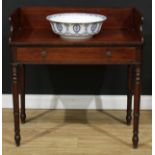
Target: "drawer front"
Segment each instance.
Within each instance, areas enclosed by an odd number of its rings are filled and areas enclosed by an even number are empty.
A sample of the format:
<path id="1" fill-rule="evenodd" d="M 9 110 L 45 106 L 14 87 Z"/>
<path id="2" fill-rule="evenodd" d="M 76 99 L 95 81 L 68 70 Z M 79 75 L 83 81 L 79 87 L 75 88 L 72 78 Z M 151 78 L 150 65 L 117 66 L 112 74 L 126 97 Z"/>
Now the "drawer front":
<path id="1" fill-rule="evenodd" d="M 118 47 L 116 48 L 95 48 L 97 47 L 91 48 L 84 47 L 82 48 L 73 48 L 69 47 L 71 48 L 17 48 L 16 53 L 16 61 L 24 63 L 41 63 L 60 64 L 116 64 L 116 63 L 120 64 L 137 63 L 140 59 L 140 53 L 138 49 L 133 47 L 125 48 Z"/>

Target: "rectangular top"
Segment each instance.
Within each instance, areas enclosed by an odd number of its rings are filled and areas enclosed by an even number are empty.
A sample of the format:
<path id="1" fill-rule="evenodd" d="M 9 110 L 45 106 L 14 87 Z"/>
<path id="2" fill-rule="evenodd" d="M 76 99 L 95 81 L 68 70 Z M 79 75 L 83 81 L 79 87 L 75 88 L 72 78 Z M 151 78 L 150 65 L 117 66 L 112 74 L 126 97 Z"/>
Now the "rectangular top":
<path id="1" fill-rule="evenodd" d="M 15 46 L 72 46 L 139 46 L 143 44 L 142 25 L 142 21 L 143 19 L 140 13 L 134 8 L 68 8 L 36 7 L 26 7 L 22 8 L 19 8 L 15 10 L 9 18 L 10 22 L 10 29 L 11 33 L 10 40 L 10 45 Z M 82 12 L 97 13 L 105 15 L 108 19 L 104 22 L 100 33 L 96 35 L 92 38 L 87 40 L 79 41 L 66 40 L 62 39 L 51 30 L 50 23 L 46 20 L 46 16 L 50 14 L 56 13 L 60 13 L 62 12 Z"/>

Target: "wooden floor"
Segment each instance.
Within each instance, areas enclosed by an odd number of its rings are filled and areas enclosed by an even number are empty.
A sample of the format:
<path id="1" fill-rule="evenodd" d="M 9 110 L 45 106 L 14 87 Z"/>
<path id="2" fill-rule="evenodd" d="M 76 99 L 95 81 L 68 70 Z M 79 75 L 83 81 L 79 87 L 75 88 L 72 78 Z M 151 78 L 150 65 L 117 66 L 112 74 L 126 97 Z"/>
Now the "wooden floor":
<path id="1" fill-rule="evenodd" d="M 128 127 L 125 123 L 125 119 L 126 111 L 107 111 L 85 110 L 27 110 L 27 120 L 26 124 L 21 124 L 21 133 L 22 139 L 20 147 L 16 147 L 14 143 L 14 131 L 12 109 L 3 109 L 3 151 L 2 149 L 3 155 L 151 155 L 152 145 L 151 125 L 152 119 L 151 121 L 152 116 L 151 111 L 141 111 L 140 128 L 140 134 L 139 136 L 140 140 L 139 149 L 133 149 L 131 140 L 132 136 L 132 125 Z"/>

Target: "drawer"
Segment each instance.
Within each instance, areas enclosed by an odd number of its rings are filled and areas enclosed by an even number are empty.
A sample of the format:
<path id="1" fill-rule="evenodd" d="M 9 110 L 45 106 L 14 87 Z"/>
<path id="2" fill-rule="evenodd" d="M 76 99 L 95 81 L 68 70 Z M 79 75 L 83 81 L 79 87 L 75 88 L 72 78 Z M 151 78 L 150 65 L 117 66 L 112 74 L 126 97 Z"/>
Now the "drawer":
<path id="1" fill-rule="evenodd" d="M 71 48 L 66 47 L 62 48 L 58 48 L 54 47 L 56 48 L 17 48 L 16 51 L 16 61 L 26 63 L 37 63 L 64 64 L 117 64 L 115 63 L 120 64 L 137 63 L 140 59 L 139 49 L 131 47 L 127 48 L 116 47 L 110 48 L 100 48 L 96 47 L 90 48 L 85 47 L 79 48 L 81 47 Z"/>

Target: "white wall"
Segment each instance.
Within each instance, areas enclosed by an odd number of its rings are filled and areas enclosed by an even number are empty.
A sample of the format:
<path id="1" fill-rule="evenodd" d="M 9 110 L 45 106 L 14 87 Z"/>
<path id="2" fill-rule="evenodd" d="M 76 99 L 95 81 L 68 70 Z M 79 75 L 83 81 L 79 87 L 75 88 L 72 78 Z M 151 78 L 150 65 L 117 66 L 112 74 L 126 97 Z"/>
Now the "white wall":
<path id="1" fill-rule="evenodd" d="M 26 95 L 26 108 L 33 109 L 126 109 L 127 103 L 127 97 L 124 95 Z M 152 109 L 152 96 L 150 95 L 142 95 L 141 98 L 141 109 Z M 12 108 L 12 95 L 10 94 L 3 94 L 2 97 L 2 107 L 5 108 Z"/>

